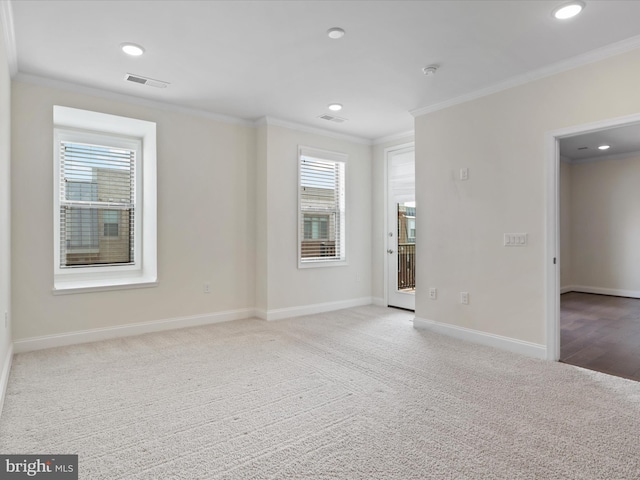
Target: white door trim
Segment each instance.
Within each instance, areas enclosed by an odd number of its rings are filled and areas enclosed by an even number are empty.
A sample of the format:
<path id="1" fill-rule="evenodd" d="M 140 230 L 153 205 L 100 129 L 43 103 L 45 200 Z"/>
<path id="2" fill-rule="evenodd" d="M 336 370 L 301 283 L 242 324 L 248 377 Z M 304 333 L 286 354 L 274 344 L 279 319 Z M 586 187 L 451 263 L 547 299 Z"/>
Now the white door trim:
<path id="1" fill-rule="evenodd" d="M 560 243 L 559 208 L 560 188 L 559 157 L 558 140 L 564 138 L 640 122 L 640 114 L 629 115 L 560 129 L 545 133 L 545 144 L 547 173 L 546 178 L 547 201 L 546 212 L 545 279 L 546 326 L 546 348 L 548 360 L 558 361 L 560 357 L 560 304 L 559 300 L 560 278 Z"/>
<path id="2" fill-rule="evenodd" d="M 384 237 L 382 257 L 384 269 L 384 306 L 389 306 L 389 271 L 387 257 L 387 249 L 389 249 L 389 238 L 387 234 L 389 215 L 389 179 L 388 174 L 391 155 L 410 148 L 415 151 L 415 141 L 402 144 L 384 148 L 384 219 L 382 233 L 383 237 Z"/>

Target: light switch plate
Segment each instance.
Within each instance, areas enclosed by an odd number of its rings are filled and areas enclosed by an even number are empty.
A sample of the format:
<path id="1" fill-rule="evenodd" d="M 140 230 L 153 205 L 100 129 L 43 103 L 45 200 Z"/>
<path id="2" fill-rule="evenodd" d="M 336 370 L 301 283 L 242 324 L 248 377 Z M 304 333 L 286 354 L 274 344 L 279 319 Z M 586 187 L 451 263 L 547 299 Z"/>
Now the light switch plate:
<path id="1" fill-rule="evenodd" d="M 511 246 L 522 247 L 527 246 L 528 242 L 528 233 L 504 233 L 504 246 Z"/>

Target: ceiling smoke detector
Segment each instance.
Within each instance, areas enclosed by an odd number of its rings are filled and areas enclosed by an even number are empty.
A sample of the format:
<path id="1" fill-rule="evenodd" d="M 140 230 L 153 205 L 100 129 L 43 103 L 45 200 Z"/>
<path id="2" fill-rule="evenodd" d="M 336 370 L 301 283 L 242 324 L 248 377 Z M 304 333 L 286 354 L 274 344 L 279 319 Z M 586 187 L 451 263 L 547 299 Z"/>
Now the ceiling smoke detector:
<path id="1" fill-rule="evenodd" d="M 129 81 L 135 83 L 160 88 L 166 88 L 169 84 L 169 82 L 159 81 L 161 80 L 156 80 L 138 75 L 127 73 L 124 78 L 125 81 Z"/>
<path id="2" fill-rule="evenodd" d="M 431 65 L 423 67 L 422 71 L 425 76 L 434 76 L 436 73 L 439 67 L 438 65 Z"/>

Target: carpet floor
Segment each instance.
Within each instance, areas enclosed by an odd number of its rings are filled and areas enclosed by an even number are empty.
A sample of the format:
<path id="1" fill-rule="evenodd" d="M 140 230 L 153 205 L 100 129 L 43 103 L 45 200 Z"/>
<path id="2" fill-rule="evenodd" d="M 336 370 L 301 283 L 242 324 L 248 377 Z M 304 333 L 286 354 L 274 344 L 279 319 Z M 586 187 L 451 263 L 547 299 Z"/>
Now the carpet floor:
<path id="1" fill-rule="evenodd" d="M 274 322 L 253 319 L 46 350 L 15 355 L 0 425 L 0 452 L 7 454 L 78 454 L 80 479 L 399 479 L 640 479 L 640 383 L 562 364 L 537 360 L 413 329 L 409 312 L 368 306 Z"/>

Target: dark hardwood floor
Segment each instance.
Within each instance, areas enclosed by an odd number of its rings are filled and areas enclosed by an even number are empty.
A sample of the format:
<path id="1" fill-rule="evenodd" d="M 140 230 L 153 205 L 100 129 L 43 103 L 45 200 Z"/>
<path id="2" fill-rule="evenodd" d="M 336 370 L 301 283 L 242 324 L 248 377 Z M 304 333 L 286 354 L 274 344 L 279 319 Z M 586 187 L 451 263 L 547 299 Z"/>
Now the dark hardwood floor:
<path id="1" fill-rule="evenodd" d="M 640 299 L 571 292 L 561 295 L 561 352 L 560 361 L 581 367 L 635 380 L 640 382 Z"/>

